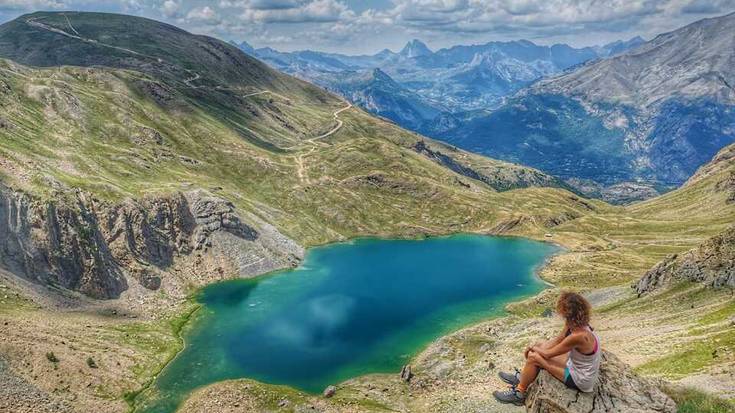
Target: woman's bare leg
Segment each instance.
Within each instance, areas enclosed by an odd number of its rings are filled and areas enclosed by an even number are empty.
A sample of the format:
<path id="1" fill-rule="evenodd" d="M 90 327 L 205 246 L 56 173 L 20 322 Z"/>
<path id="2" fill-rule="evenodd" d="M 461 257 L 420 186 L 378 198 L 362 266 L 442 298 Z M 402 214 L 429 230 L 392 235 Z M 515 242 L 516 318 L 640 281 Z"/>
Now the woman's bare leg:
<path id="1" fill-rule="evenodd" d="M 525 392 L 527 388 L 537 377 L 541 367 L 538 362 L 538 358 L 541 358 L 537 353 L 532 351 L 528 353 L 528 356 L 525 364 L 521 371 L 520 380 L 519 384 L 517 387 L 520 392 L 523 393 Z"/>
<path id="2" fill-rule="evenodd" d="M 520 392 L 525 392 L 528 387 L 536 378 L 540 370 L 544 369 L 562 382 L 564 379 L 564 370 L 566 366 L 566 360 L 569 355 L 561 355 L 548 360 L 544 358 L 535 352 L 530 352 L 525 364 L 521 372 L 520 382 L 517 388 Z"/>
<path id="3" fill-rule="evenodd" d="M 550 374 L 559 380 L 563 382 L 564 380 L 564 373 L 566 366 L 568 355 L 564 354 L 550 359 L 545 359 L 539 356 L 540 358 L 539 363 L 543 369 L 547 370 Z"/>

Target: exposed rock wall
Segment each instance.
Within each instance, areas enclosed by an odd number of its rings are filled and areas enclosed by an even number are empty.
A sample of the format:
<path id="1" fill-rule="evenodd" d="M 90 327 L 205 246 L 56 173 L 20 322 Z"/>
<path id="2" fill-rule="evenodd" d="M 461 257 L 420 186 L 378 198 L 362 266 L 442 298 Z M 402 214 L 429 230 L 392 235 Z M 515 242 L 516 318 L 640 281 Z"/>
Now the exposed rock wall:
<path id="1" fill-rule="evenodd" d="M 682 281 L 686 280 L 694 282 L 699 282 L 715 288 L 730 288 L 735 289 L 735 227 L 732 227 L 722 233 L 705 241 L 702 245 L 683 254 L 669 256 L 646 273 L 634 287 L 639 294 L 649 292 L 678 280 Z"/>
<path id="2" fill-rule="evenodd" d="M 653 384 L 637 376 L 623 363 L 612 354 L 605 351 L 603 356 L 600 379 L 593 393 L 583 393 L 568 388 L 561 382 L 543 370 L 536 382 L 529 388 L 526 403 L 528 413 L 673 413 L 677 410 L 675 402 Z"/>
<path id="3" fill-rule="evenodd" d="M 88 205 L 81 194 L 77 194 L 77 204 L 72 206 L 61 206 L 54 203 L 38 203 L 27 196 L 2 187 L 0 191 L 0 265 L 13 273 L 33 281 L 77 291 L 95 298 L 107 298 L 116 297 L 127 288 L 127 282 L 115 260 L 101 232 L 97 214 Z"/>
<path id="4" fill-rule="evenodd" d="M 412 150 L 461 175 L 479 181 L 483 182 L 497 191 L 506 191 L 519 188 L 534 187 L 559 187 L 572 190 L 572 188 L 553 177 L 540 171 L 529 168 L 512 166 L 508 164 L 503 165 L 502 167 L 498 166 L 494 172 L 473 169 L 471 166 L 463 164 L 451 156 L 438 150 L 434 149 L 423 140 L 419 140 L 412 146 Z"/>
<path id="5" fill-rule="evenodd" d="M 303 248 L 267 224 L 252 216 L 243 217 L 230 202 L 202 191 L 195 191 L 139 200 L 128 200 L 116 205 L 109 205 L 78 191 L 70 202 L 39 202 L 28 196 L 0 186 L 0 266 L 21 277 L 42 284 L 73 290 L 98 299 L 116 298 L 129 287 L 129 282 L 137 282 L 149 290 L 157 290 L 178 257 L 197 256 L 215 256 L 217 260 L 226 261 L 237 276 L 250 276 L 276 269 L 296 265 L 303 257 Z M 193 270 L 202 271 L 201 266 Z"/>

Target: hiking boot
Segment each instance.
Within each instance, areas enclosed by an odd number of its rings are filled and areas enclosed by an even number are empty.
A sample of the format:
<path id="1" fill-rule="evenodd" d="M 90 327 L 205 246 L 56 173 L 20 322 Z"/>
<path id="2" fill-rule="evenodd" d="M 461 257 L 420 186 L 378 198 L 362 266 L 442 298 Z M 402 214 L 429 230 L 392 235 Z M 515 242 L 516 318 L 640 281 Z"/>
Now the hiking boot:
<path id="1" fill-rule="evenodd" d="M 520 373 L 517 368 L 516 370 L 515 368 L 515 373 L 499 372 L 499 377 L 506 383 L 512 386 L 517 386 L 520 382 Z"/>
<path id="2" fill-rule="evenodd" d="M 518 406 L 524 406 L 526 397 L 525 394 L 519 391 L 514 387 L 513 387 L 506 391 L 494 391 L 493 395 L 497 401 L 507 404 L 512 404 Z"/>

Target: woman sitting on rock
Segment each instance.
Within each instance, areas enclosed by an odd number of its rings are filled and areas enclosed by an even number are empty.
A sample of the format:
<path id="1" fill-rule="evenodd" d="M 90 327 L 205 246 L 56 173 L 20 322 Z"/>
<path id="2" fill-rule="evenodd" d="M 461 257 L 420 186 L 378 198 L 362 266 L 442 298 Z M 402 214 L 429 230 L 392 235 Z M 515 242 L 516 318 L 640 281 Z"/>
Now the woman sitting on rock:
<path id="1" fill-rule="evenodd" d="M 600 340 L 589 325 L 591 305 L 585 298 L 576 293 L 565 292 L 560 295 L 556 308 L 557 313 L 565 319 L 565 327 L 555 339 L 539 343 L 525 350 L 524 355 L 526 362 L 522 370 L 515 373 L 500 372 L 500 378 L 512 387 L 506 391 L 496 391 L 492 394 L 499 402 L 520 405 L 525 403 L 527 388 L 537 377 L 542 368 L 572 389 L 584 392 L 592 392 L 598 378 L 601 359 Z"/>

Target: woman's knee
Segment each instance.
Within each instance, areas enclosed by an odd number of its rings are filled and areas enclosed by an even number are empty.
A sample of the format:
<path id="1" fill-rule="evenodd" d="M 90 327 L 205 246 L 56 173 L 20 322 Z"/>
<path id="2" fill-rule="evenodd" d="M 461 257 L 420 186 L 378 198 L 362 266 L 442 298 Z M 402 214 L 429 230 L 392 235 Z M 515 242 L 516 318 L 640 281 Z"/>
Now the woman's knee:
<path id="1" fill-rule="evenodd" d="M 542 367 L 542 358 L 539 354 L 534 352 L 530 352 L 527 359 L 527 363 L 537 367 Z"/>

